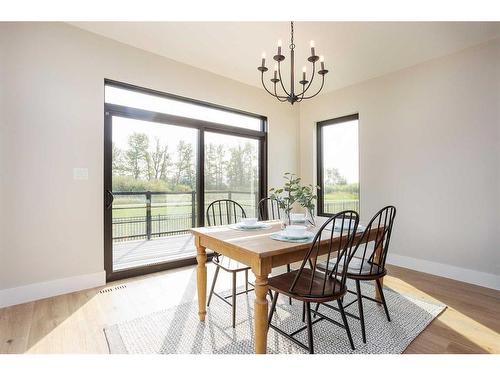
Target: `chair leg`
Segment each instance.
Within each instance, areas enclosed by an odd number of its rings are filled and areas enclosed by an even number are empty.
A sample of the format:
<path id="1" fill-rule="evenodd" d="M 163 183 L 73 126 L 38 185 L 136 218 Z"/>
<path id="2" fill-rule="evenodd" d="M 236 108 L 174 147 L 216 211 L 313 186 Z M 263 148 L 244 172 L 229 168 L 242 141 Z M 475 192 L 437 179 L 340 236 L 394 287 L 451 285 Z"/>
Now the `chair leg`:
<path id="1" fill-rule="evenodd" d="M 302 311 L 302 322 L 305 322 L 306 305 L 306 304 L 307 303 L 303 302 Z"/>
<path id="2" fill-rule="evenodd" d="M 385 310 L 386 315 L 389 322 L 391 321 L 388 309 L 383 292 L 383 290 L 382 286 L 380 282 L 380 279 L 376 279 L 376 282 L 381 299 L 383 306 Z"/>
<path id="3" fill-rule="evenodd" d="M 350 330 L 346 316 L 342 302 L 339 300 L 337 300 L 339 309 L 340 310 L 344 326 L 345 326 L 346 331 L 352 350 L 355 350 L 355 348 Z"/>
<path id="4" fill-rule="evenodd" d="M 314 354 L 313 334 L 312 329 L 311 315 L 311 311 L 310 302 L 306 302 L 305 305 L 307 311 L 306 312 L 307 327 L 308 337 L 309 354 Z"/>
<path id="5" fill-rule="evenodd" d="M 248 270 L 249 269 L 245 270 L 245 291 L 247 295 L 248 293 Z"/>
<path id="6" fill-rule="evenodd" d="M 232 296 L 232 324 L 233 328 L 235 328 L 236 316 L 236 279 L 237 273 L 233 271 L 232 276 L 233 291 Z"/>
<path id="7" fill-rule="evenodd" d="M 315 318 L 319 309 L 320 303 L 317 303 L 314 311 L 313 318 Z"/>
<path id="8" fill-rule="evenodd" d="M 207 304 L 207 306 L 209 306 L 214 290 L 214 289 L 219 272 L 220 271 L 220 267 L 218 266 L 216 266 L 216 268 L 210 292 Z"/>
<path id="9" fill-rule="evenodd" d="M 291 268 L 290 264 L 287 264 L 287 271 L 288 273 L 291 272 Z M 289 305 L 292 305 L 292 299 L 293 298 L 289 297 Z"/>
<path id="10" fill-rule="evenodd" d="M 271 308 L 269 313 L 268 322 L 268 330 L 269 328 L 270 323 L 271 325 L 272 318 L 274 314 L 276 305 L 278 298 L 279 293 L 276 291 L 272 300 Z"/>
<path id="11" fill-rule="evenodd" d="M 359 313 L 360 321 L 361 326 L 363 343 L 366 343 L 366 336 L 365 325 L 363 307 L 361 289 L 359 280 L 356 280 L 357 301 Z"/>

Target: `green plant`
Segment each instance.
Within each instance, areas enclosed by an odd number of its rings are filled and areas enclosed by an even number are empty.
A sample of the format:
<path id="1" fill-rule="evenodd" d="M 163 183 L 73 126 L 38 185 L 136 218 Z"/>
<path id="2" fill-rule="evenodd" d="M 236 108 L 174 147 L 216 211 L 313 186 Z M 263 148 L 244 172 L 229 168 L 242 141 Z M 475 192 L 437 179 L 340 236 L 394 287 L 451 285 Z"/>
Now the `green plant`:
<path id="1" fill-rule="evenodd" d="M 320 187 L 309 185 L 305 186 L 301 185 L 301 178 L 292 173 L 286 172 L 283 176 L 285 183 L 283 187 L 279 188 L 270 188 L 271 198 L 277 201 L 278 205 L 284 212 L 288 220 L 290 219 L 290 213 L 295 203 L 299 204 L 307 210 L 313 220 L 315 205 L 314 201 L 318 198 L 314 191 Z"/>

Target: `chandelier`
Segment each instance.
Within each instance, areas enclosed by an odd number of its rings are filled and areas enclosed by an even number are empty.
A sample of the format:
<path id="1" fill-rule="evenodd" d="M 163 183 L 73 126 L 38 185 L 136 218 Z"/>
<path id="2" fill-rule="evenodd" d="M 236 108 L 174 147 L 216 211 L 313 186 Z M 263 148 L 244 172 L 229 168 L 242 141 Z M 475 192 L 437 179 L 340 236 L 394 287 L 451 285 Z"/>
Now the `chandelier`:
<path id="1" fill-rule="evenodd" d="M 276 62 L 274 68 L 274 77 L 270 79 L 273 85 L 273 92 L 268 89 L 264 81 L 264 73 L 268 71 L 265 63 L 266 58 L 265 51 L 262 55 L 262 64 L 257 68 L 261 73 L 261 81 L 264 88 L 268 93 L 276 98 L 281 102 L 287 101 L 292 105 L 296 102 L 300 102 L 305 99 L 309 99 L 315 97 L 322 89 L 324 85 L 325 75 L 329 72 L 324 67 L 324 57 L 315 55 L 315 46 L 314 41 L 310 41 L 311 55 L 307 59 L 312 65 L 312 73 L 309 81 L 307 78 L 307 69 L 304 65 L 302 72 L 302 80 L 297 82 L 302 86 L 298 94 L 295 90 L 294 63 L 294 51 L 295 47 L 294 40 L 294 24 L 292 20 L 291 25 L 290 58 L 290 86 L 288 92 L 283 83 L 281 72 L 281 63 L 286 59 L 282 52 L 282 43 L 280 39 L 278 42 L 277 54 L 272 57 Z M 319 59 L 322 68 L 317 72 L 321 77 L 321 85 L 318 91 L 312 95 L 306 96 L 306 95 L 315 77 L 316 71 L 316 63 Z M 278 82 L 280 87 L 278 89 Z"/>

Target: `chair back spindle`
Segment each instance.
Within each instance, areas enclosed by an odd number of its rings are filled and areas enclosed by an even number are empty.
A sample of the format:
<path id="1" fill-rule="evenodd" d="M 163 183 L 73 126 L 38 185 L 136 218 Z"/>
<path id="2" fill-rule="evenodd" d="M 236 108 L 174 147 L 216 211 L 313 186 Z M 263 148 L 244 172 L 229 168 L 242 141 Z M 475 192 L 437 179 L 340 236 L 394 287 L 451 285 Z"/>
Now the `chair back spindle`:
<path id="1" fill-rule="evenodd" d="M 301 265 L 291 286 L 289 292 L 301 295 L 306 297 L 319 298 L 328 297 L 339 293 L 345 288 L 348 263 L 351 258 L 351 254 L 354 240 L 359 221 L 359 215 L 354 211 L 343 211 L 332 216 L 321 226 L 314 238 L 311 246 L 309 250 L 306 254 Z M 326 256 L 326 269 L 317 267 L 319 263 L 317 259 L 321 256 Z"/>
<path id="2" fill-rule="evenodd" d="M 376 275 L 385 272 L 385 266 L 393 225 L 397 209 L 393 206 L 386 206 L 377 212 L 368 224 L 364 232 L 357 242 L 352 252 L 350 261 L 355 257 L 357 263 L 355 268 L 352 266 L 348 273 L 359 273 L 359 275 Z M 375 230 L 375 240 L 368 242 L 366 237 Z"/>
<path id="3" fill-rule="evenodd" d="M 222 199 L 212 202 L 207 208 L 206 213 L 206 217 L 208 226 L 212 226 L 232 224 L 238 223 L 241 219 L 246 217 L 246 214 L 242 206 L 238 203 L 232 200 L 226 199 Z"/>
<path id="4" fill-rule="evenodd" d="M 281 219 L 281 215 L 279 205 L 277 200 L 269 197 L 268 198 L 264 198 L 260 200 L 258 206 L 259 216 L 259 220 L 277 220 Z"/>

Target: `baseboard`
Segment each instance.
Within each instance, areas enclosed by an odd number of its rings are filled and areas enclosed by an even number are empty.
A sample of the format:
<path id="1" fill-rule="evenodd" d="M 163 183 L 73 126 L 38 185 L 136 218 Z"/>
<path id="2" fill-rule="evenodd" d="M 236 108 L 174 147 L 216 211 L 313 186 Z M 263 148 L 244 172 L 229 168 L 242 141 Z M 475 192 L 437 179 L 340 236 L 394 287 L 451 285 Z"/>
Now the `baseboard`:
<path id="1" fill-rule="evenodd" d="M 456 280 L 489 288 L 497 290 L 500 290 L 500 276 L 496 275 L 449 265 L 400 255 L 388 253 L 387 263 L 418 271 L 423 272 Z"/>
<path id="2" fill-rule="evenodd" d="M 0 308 L 19 304 L 64 294 L 105 285 L 105 271 L 95 273 L 82 275 L 66 278 L 31 284 L 8 289 L 0 290 Z"/>

